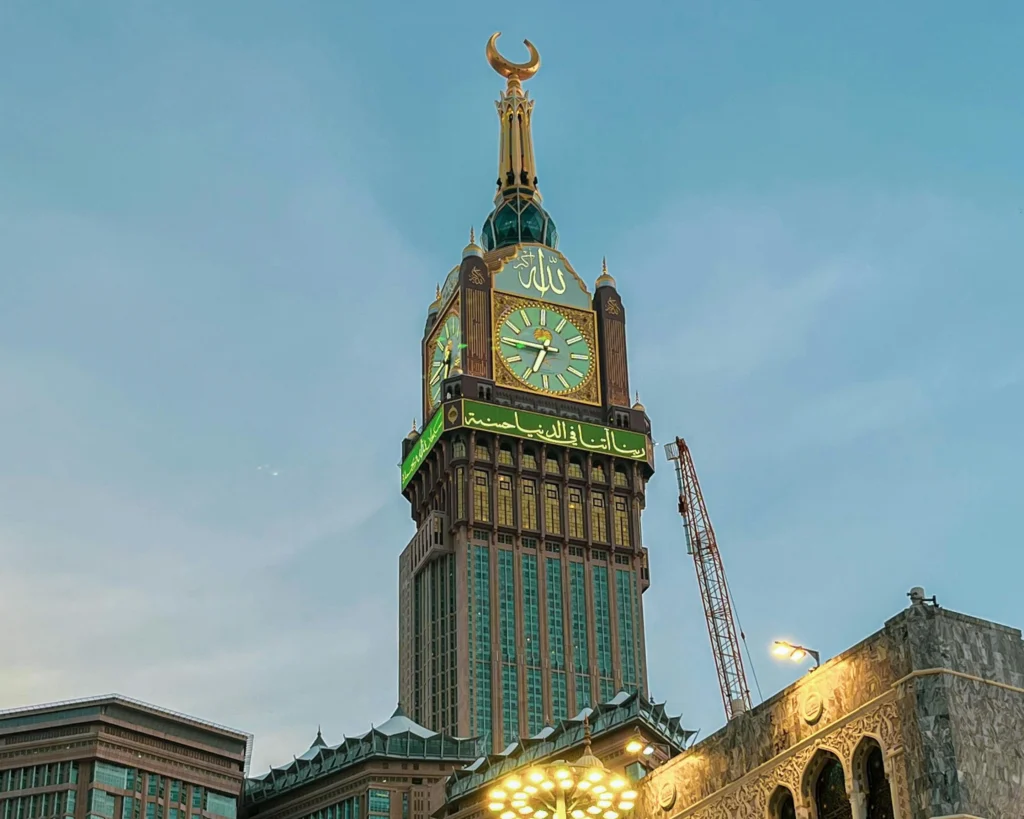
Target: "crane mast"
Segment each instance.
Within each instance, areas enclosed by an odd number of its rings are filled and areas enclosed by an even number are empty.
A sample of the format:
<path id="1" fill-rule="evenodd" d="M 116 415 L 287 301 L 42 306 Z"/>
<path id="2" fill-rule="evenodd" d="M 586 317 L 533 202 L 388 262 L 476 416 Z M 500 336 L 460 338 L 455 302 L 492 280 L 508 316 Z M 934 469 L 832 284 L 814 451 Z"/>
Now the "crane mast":
<path id="1" fill-rule="evenodd" d="M 739 641 L 724 569 L 713 529 L 702 494 L 690 450 L 683 439 L 677 437 L 674 443 L 666 444 L 666 454 L 675 464 L 679 488 L 679 511 L 683 521 L 688 553 L 693 555 L 710 639 L 727 719 L 731 720 L 734 716 L 751 709 L 751 699 L 740 651 Z"/>

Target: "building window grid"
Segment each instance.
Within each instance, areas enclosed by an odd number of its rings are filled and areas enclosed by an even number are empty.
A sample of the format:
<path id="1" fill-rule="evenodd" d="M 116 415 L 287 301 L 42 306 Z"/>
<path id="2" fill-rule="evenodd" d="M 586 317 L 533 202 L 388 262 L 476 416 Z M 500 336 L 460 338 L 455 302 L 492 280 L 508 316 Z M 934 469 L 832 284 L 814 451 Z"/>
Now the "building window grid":
<path id="1" fill-rule="evenodd" d="M 629 570 L 616 569 L 616 598 L 618 614 L 620 663 L 623 687 L 628 691 L 635 690 L 638 684 L 635 639 L 635 616 L 634 573 Z"/>
<path id="2" fill-rule="evenodd" d="M 510 448 L 506 446 L 502 446 L 499 450 L 498 459 L 498 464 L 505 466 L 514 466 L 514 460 L 512 452 Z"/>
<path id="3" fill-rule="evenodd" d="M 502 548 L 498 554 L 499 638 L 502 663 L 502 680 L 503 700 L 502 707 L 503 729 L 503 740 L 506 745 L 517 740 L 519 736 L 518 705 L 518 677 L 516 663 L 515 638 L 516 638 L 514 552 Z"/>
<path id="4" fill-rule="evenodd" d="M 489 551 L 488 546 L 474 546 L 472 566 L 472 593 L 473 651 L 471 670 L 472 713 L 475 717 L 475 732 L 489 739 L 492 730 L 491 711 L 491 653 Z"/>
<path id="5" fill-rule="evenodd" d="M 491 522 L 490 475 L 485 470 L 474 470 L 473 490 L 474 520 L 480 522 L 487 523 Z"/>
<path id="6" fill-rule="evenodd" d="M 582 466 L 579 461 L 573 458 L 569 462 L 567 469 L 567 474 L 569 478 L 580 479 L 584 478 Z"/>
<path id="7" fill-rule="evenodd" d="M 570 595 L 570 624 L 573 649 L 573 667 L 577 700 L 576 708 L 592 706 L 589 672 L 588 626 L 586 604 L 585 568 L 583 563 L 569 560 Z"/>
<path id="8" fill-rule="evenodd" d="M 521 485 L 520 503 L 521 507 L 521 517 L 520 517 L 522 528 L 534 530 L 538 530 L 537 497 L 537 486 L 535 480 L 523 479 Z"/>
<path id="9" fill-rule="evenodd" d="M 603 702 L 614 696 L 614 687 L 612 657 L 608 570 L 606 566 L 592 566 L 592 580 L 593 586 L 597 667 L 599 680 L 599 700 Z"/>
<path id="10" fill-rule="evenodd" d="M 555 484 L 544 484 L 544 503 L 545 525 L 548 533 L 559 535 L 562 533 L 561 498 L 559 487 Z"/>
<path id="11" fill-rule="evenodd" d="M 617 495 L 614 499 L 614 541 L 616 545 L 623 546 L 631 546 L 629 519 L 629 505 L 627 499 Z"/>
<path id="12" fill-rule="evenodd" d="M 538 557 L 532 554 L 523 554 L 521 559 L 522 577 L 523 632 L 525 648 L 525 660 L 527 680 L 527 731 L 531 736 L 542 730 L 544 723 L 544 710 L 541 668 L 540 631 L 538 576 Z"/>
<path id="13" fill-rule="evenodd" d="M 546 558 L 546 592 L 549 659 L 552 670 L 551 695 L 552 717 L 556 720 L 568 718 L 568 708 L 567 685 L 565 670 L 565 655 L 564 622 L 561 558 Z"/>
<path id="14" fill-rule="evenodd" d="M 510 527 L 514 526 L 514 503 L 513 498 L 512 477 L 505 475 L 498 475 L 497 498 L 497 523 L 502 526 Z"/>
<path id="15" fill-rule="evenodd" d="M 581 539 L 585 537 L 584 520 L 584 507 L 582 490 L 570 487 L 568 491 L 568 537 Z"/>
<path id="16" fill-rule="evenodd" d="M 591 497 L 591 532 L 592 540 L 600 542 L 607 542 L 608 540 L 606 499 L 604 493 L 594 491 Z"/>

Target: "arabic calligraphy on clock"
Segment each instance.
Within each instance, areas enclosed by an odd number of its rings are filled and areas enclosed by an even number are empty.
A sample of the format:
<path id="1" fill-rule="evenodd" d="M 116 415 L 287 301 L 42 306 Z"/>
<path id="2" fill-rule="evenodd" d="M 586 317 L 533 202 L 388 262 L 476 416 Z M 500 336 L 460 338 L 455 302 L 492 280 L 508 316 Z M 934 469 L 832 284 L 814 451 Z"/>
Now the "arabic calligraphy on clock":
<path id="1" fill-rule="evenodd" d="M 512 266 L 517 272 L 520 285 L 526 290 L 536 291 L 543 299 L 549 291 L 557 295 L 565 294 L 566 286 L 565 275 L 558 262 L 557 258 L 545 257 L 543 249 L 537 248 L 535 253 L 533 249 L 527 249 L 522 252 Z"/>

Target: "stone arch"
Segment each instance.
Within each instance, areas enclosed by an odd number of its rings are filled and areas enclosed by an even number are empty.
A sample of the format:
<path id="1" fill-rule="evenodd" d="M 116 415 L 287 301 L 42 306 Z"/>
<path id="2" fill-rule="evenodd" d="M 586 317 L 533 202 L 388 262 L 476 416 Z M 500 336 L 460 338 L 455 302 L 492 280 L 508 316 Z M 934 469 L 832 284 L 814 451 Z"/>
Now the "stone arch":
<path id="1" fill-rule="evenodd" d="M 889 761 L 885 747 L 879 738 L 869 733 L 861 738 L 852 754 L 850 767 L 852 778 L 852 788 L 851 793 L 857 809 L 857 814 L 867 819 L 892 819 L 895 815 L 895 801 L 891 785 Z"/>
<path id="2" fill-rule="evenodd" d="M 788 786 L 779 784 L 773 791 L 767 802 L 767 807 L 766 819 L 796 819 L 797 814 L 796 809 L 797 802 L 795 796 Z"/>
<path id="3" fill-rule="evenodd" d="M 822 776 L 830 766 L 838 765 L 842 773 L 847 797 L 849 799 L 852 778 L 848 762 L 842 753 L 825 745 L 818 747 L 807 764 L 801 777 L 799 798 L 810 819 L 834 819 L 834 816 L 847 819 L 843 813 L 826 816 L 820 813 L 818 803 L 819 782 Z M 852 806 L 849 815 L 852 817 Z"/>

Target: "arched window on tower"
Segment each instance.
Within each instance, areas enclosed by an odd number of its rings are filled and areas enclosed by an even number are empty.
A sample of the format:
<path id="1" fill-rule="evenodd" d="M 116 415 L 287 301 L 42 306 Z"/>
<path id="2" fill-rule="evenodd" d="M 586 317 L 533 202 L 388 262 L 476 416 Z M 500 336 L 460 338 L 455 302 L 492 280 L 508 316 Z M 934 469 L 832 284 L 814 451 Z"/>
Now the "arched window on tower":
<path id="1" fill-rule="evenodd" d="M 477 441 L 475 448 L 475 459 L 479 461 L 491 461 L 491 452 L 489 444 L 486 442 Z"/>
<path id="2" fill-rule="evenodd" d="M 842 764 L 838 758 L 828 753 L 817 776 L 814 787 L 814 795 L 817 819 L 853 819 L 852 807 L 848 796 Z"/>
<path id="3" fill-rule="evenodd" d="M 538 470 L 537 462 L 534 450 L 528 448 L 524 448 L 522 458 L 522 468 L 530 470 Z"/>
<path id="4" fill-rule="evenodd" d="M 603 465 L 599 463 L 593 463 L 591 471 L 591 480 L 596 483 L 605 483 L 606 481 L 605 470 Z"/>
<path id="5" fill-rule="evenodd" d="M 466 445 L 464 439 L 460 437 L 456 437 L 453 443 L 453 458 L 457 459 L 466 457 Z"/>
<path id="6" fill-rule="evenodd" d="M 514 462 L 512 450 L 510 446 L 506 445 L 502 445 L 499 451 L 498 460 L 498 464 L 506 466 L 513 466 Z"/>
<path id="7" fill-rule="evenodd" d="M 549 453 L 546 458 L 545 468 L 545 472 L 552 474 L 560 474 L 561 472 L 559 459 L 557 454 Z"/>
<path id="8" fill-rule="evenodd" d="M 614 485 L 617 487 L 628 488 L 629 484 L 628 477 L 625 468 L 621 466 L 616 466 L 614 474 Z"/>
<path id="9" fill-rule="evenodd" d="M 578 458 L 574 457 L 570 459 L 567 472 L 569 478 L 583 479 L 583 475 L 582 464 Z"/>

